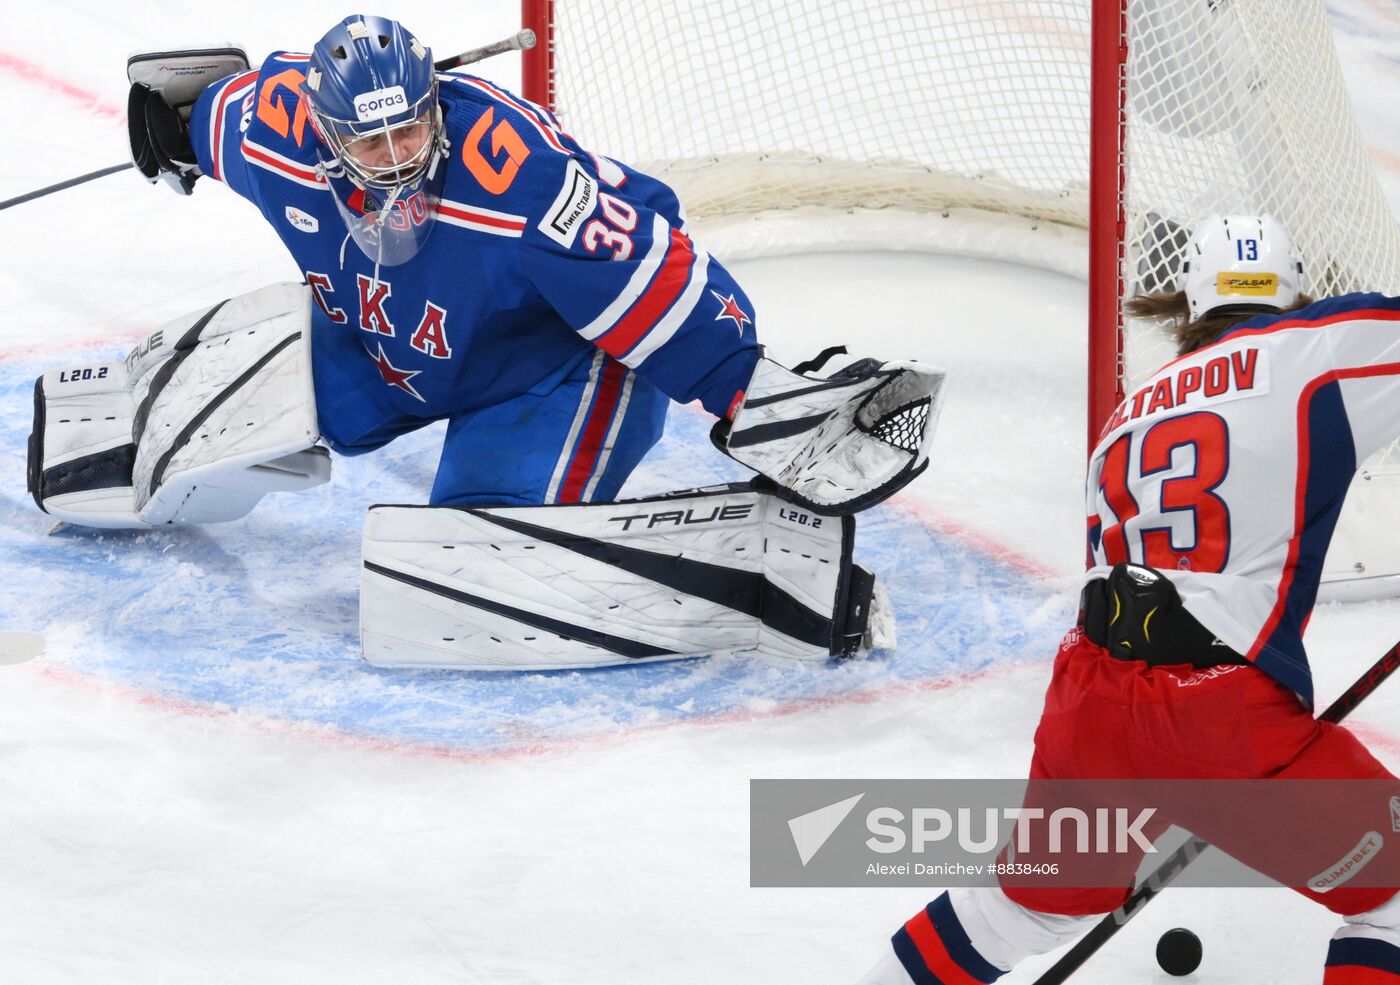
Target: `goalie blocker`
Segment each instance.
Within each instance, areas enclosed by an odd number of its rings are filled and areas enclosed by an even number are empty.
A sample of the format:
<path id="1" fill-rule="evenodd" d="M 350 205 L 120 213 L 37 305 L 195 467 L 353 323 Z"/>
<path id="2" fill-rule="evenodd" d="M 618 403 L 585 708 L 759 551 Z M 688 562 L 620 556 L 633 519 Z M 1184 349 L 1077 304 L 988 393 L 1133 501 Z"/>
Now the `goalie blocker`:
<path id="1" fill-rule="evenodd" d="M 895 645 L 889 606 L 873 575 L 852 562 L 855 518 L 818 516 L 750 486 L 736 485 L 613 503 L 522 507 L 372 507 L 364 531 L 360 632 L 365 660 L 375 665 L 512 671 L 577 668 L 752 651 L 807 660 L 822 660 Z"/>

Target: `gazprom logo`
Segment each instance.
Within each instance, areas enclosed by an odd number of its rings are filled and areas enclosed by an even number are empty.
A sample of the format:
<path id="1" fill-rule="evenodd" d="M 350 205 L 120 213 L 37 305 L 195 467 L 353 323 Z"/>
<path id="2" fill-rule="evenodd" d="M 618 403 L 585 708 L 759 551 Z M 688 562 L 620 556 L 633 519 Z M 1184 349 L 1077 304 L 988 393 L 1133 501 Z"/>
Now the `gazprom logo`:
<path id="1" fill-rule="evenodd" d="M 401 85 L 360 94 L 355 97 L 354 104 L 358 122 L 366 122 L 386 118 L 407 109 L 407 98 Z"/>

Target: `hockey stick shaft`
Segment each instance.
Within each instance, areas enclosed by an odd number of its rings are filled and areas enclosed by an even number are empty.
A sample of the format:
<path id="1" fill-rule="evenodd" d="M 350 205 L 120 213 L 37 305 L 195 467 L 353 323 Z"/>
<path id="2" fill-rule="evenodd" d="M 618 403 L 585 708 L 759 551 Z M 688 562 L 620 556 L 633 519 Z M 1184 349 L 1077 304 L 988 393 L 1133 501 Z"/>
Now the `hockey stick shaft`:
<path id="1" fill-rule="evenodd" d="M 536 36 L 533 30 L 525 29 L 506 39 L 473 49 L 452 57 L 436 61 L 433 67 L 439 71 L 445 71 L 482 60 L 489 57 L 509 51 L 530 49 L 536 45 Z"/>
<path id="2" fill-rule="evenodd" d="M 0 202 L 0 211 L 56 192 L 88 182 L 107 175 L 133 168 L 134 164 L 129 161 L 124 163 L 103 168 Z"/>
<path id="3" fill-rule="evenodd" d="M 536 44 L 536 34 L 527 28 L 506 39 L 470 50 L 434 63 L 434 68 L 440 72 L 477 62 L 508 51 L 530 49 Z M 20 195 L 0 202 L 0 210 L 2 210 L 88 182 L 104 176 L 133 168 L 132 161 L 107 167 Z"/>
<path id="4" fill-rule="evenodd" d="M 1163 861 L 1119 908 L 1106 915 L 1051 967 L 1035 980 L 1034 985 L 1061 985 L 1149 902 L 1181 874 L 1210 844 L 1193 836 Z M 1319 716 L 1319 721 L 1339 723 L 1400 666 L 1400 642 L 1397 642 Z"/>

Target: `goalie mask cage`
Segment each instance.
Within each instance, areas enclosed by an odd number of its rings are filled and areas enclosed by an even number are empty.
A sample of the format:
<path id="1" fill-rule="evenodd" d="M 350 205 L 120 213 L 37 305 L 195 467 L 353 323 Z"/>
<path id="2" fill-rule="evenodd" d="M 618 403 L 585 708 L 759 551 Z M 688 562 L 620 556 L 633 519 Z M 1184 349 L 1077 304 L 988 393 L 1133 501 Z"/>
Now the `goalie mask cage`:
<path id="1" fill-rule="evenodd" d="M 525 96 L 556 111 L 563 128 L 592 149 L 659 176 L 677 190 L 691 222 L 709 239 L 716 228 L 771 228 L 808 212 L 910 220 L 897 228 L 932 249 L 1001 257 L 1089 276 L 1088 445 L 1124 394 L 1175 354 L 1160 328 L 1124 319 L 1123 302 L 1134 293 L 1174 289 L 1181 251 L 1193 222 L 1210 213 L 1271 213 L 1290 230 L 1304 263 L 1304 290 L 1317 297 L 1364 289 L 1400 294 L 1400 232 L 1373 173 L 1349 104 L 1322 0 L 727 0 L 523 0 L 525 20 L 541 41 L 524 60 Z M 1400 594 L 1400 451 L 1393 449 L 1367 464 L 1352 490 L 1326 566 L 1328 581 L 1349 580 L 1353 594 Z"/>

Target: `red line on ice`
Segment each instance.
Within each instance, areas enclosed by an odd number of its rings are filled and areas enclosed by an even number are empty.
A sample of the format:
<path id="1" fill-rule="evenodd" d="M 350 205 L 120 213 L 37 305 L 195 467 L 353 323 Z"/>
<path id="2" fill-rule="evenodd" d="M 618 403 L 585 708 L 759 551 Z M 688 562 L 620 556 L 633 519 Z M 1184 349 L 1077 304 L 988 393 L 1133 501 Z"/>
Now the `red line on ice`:
<path id="1" fill-rule="evenodd" d="M 26 671 L 76 690 L 122 699 L 153 710 L 209 720 L 230 720 L 253 731 L 311 741 L 331 747 L 478 764 L 581 751 L 620 744 L 639 736 L 683 727 L 740 724 L 847 706 L 876 704 L 911 695 L 937 693 L 1014 675 L 1043 665 L 1035 661 L 1019 661 L 965 673 L 889 683 L 879 687 L 768 704 L 760 699 L 755 707 L 727 710 L 689 718 L 568 737 L 547 737 L 523 741 L 517 745 L 483 750 L 357 734 L 329 725 L 309 724 L 162 695 L 53 664 L 31 665 Z M 1362 723 L 1348 723 L 1348 727 L 1373 749 L 1400 757 L 1400 738 Z"/>
<path id="2" fill-rule="evenodd" d="M 933 507 L 905 493 L 900 493 L 888 500 L 887 504 L 904 512 L 926 527 L 942 535 L 959 540 L 978 553 L 989 557 L 1014 569 L 1020 573 L 1038 579 L 1058 579 L 1079 575 L 1051 568 L 998 542 L 986 534 L 949 518 Z"/>
<path id="3" fill-rule="evenodd" d="M 101 95 L 76 85 L 33 62 L 8 52 L 0 51 L 0 70 L 25 81 L 68 98 L 80 104 L 89 112 L 116 120 L 126 120 L 125 107 L 105 102 Z"/>
<path id="4" fill-rule="evenodd" d="M 35 342 L 0 352 L 0 363 L 45 356 L 106 346 L 125 346 L 129 348 L 139 341 L 155 327 L 151 327 L 128 335 L 114 335 L 109 332 L 99 336 L 93 336 Z M 45 369 L 61 368 L 56 361 L 51 361 Z M 125 357 L 124 353 L 113 356 L 109 361 L 119 361 Z"/>
<path id="5" fill-rule="evenodd" d="M 1376 726 L 1360 722 L 1347 721 L 1344 726 L 1354 734 L 1375 753 L 1383 752 L 1389 755 L 1391 765 L 1393 769 L 1400 760 L 1400 737 L 1387 732 Z"/>
<path id="6" fill-rule="evenodd" d="M 30 665 L 27 671 L 54 683 L 92 694 L 118 698 L 156 711 L 209 720 L 228 720 L 255 731 L 316 742 L 330 747 L 397 754 L 417 758 L 433 758 L 465 763 L 490 763 L 543 755 L 567 753 L 620 744 L 635 737 L 681 727 L 744 723 L 790 716 L 816 710 L 853 705 L 874 704 L 909 695 L 944 691 L 1025 670 L 1035 664 L 1019 661 L 961 674 L 907 681 L 898 681 L 874 688 L 739 709 L 732 709 L 691 718 L 567 737 L 547 737 L 493 749 L 474 749 L 351 733 L 334 726 L 282 720 L 267 715 L 165 696 L 111 680 L 95 677 L 58 664 Z"/>

